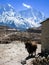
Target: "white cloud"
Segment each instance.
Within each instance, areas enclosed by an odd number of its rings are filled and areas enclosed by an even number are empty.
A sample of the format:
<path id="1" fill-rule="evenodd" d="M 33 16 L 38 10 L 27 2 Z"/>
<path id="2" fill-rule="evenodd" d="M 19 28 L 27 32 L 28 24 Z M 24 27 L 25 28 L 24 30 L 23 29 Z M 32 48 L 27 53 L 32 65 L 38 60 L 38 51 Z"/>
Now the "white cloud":
<path id="1" fill-rule="evenodd" d="M 11 7 L 11 4 L 9 4 L 7 5 Z"/>
<path id="2" fill-rule="evenodd" d="M 33 8 L 31 6 L 24 3 L 22 3 L 23 6 L 27 8 Z"/>
<path id="3" fill-rule="evenodd" d="M 14 8 L 11 4 L 8 3 L 8 6 Z"/>

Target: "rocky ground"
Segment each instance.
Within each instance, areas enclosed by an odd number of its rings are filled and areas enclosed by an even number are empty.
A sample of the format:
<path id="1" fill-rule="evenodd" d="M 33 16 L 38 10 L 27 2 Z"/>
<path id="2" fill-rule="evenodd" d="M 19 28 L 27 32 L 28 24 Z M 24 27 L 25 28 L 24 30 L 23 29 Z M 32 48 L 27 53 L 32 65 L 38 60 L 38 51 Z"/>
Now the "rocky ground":
<path id="1" fill-rule="evenodd" d="M 22 60 L 24 60 L 28 56 L 27 50 L 25 49 L 25 46 L 23 42 L 20 42 L 20 41 L 13 41 L 13 42 L 11 42 L 10 44 L 0 44 L 0 65 L 23 65 L 21 63 Z M 37 53 L 41 51 L 41 45 L 38 45 Z M 31 63 L 32 59 L 27 60 L 26 62 L 28 63 L 26 65 L 31 65 L 30 63 Z M 32 65 L 33 65 L 33 64 Z"/>
<path id="2" fill-rule="evenodd" d="M 34 59 L 34 60 L 31 61 L 33 65 L 49 65 L 49 55 L 47 58 L 43 57 L 39 57 Z"/>

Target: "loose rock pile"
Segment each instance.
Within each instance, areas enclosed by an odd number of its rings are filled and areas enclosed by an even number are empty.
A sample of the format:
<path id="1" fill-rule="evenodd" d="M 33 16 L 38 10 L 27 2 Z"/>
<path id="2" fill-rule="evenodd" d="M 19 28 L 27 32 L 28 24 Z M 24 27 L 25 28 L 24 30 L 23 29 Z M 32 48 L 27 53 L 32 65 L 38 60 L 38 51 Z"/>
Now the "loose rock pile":
<path id="1" fill-rule="evenodd" d="M 34 59 L 32 62 L 33 65 L 49 65 L 49 55 L 47 58 L 43 57 L 39 57 Z"/>

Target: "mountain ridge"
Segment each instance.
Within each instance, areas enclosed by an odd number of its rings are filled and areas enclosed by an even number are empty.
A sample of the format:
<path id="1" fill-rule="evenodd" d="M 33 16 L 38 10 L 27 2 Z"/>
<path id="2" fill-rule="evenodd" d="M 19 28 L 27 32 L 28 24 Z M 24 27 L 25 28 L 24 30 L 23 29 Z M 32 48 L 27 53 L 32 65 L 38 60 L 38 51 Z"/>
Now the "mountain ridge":
<path id="1" fill-rule="evenodd" d="M 24 10 L 17 12 L 16 12 L 11 4 L 6 4 L 6 6 L 1 7 L 0 10 L 2 13 L 0 13 L 0 25 L 6 25 L 13 28 L 20 30 L 22 30 L 22 31 L 27 29 L 30 28 L 35 27 L 39 27 L 40 26 L 40 22 L 44 20 L 45 18 L 45 16 L 40 12 L 34 9 L 30 9 Z"/>

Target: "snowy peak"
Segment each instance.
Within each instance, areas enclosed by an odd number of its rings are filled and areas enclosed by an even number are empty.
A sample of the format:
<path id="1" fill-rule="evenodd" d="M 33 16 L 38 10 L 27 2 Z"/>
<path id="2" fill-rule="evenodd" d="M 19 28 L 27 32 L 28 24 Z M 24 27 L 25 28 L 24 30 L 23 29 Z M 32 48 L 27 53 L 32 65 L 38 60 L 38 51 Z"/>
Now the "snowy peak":
<path id="1" fill-rule="evenodd" d="M 1 10 L 4 9 L 4 11 L 9 11 L 10 9 L 14 9 L 14 7 L 10 4 L 0 4 L 0 8 Z"/>
<path id="2" fill-rule="evenodd" d="M 40 26 L 40 22 L 44 20 L 45 18 L 44 14 L 39 11 L 38 11 L 35 9 L 29 8 L 31 9 L 24 10 L 19 12 L 22 18 L 23 17 L 27 22 L 28 20 L 28 22 L 31 28 L 32 27 L 39 27 Z"/>
<path id="3" fill-rule="evenodd" d="M 9 4 L 5 4 L 7 5 L 2 6 L 4 5 L 0 6 L 0 25 L 6 25 L 11 27 L 14 28 L 21 30 L 23 30 L 33 27 L 39 27 L 40 26 L 40 22 L 44 20 L 45 19 L 45 15 L 44 17 L 43 13 L 41 13 L 41 12 L 31 8 L 26 10 L 21 10 L 23 11 L 16 12 L 13 6 Z"/>
<path id="4" fill-rule="evenodd" d="M 24 10 L 19 12 L 23 18 L 31 18 L 35 20 L 35 22 L 38 22 L 38 20 L 43 20 L 45 18 L 44 14 L 39 11 L 38 11 L 35 9 L 29 8 L 31 9 Z"/>
<path id="5" fill-rule="evenodd" d="M 31 9 L 26 9 L 28 10 L 23 10 L 18 13 L 20 13 L 22 17 L 26 18 L 34 16 L 32 14 L 32 13 Z"/>
<path id="6" fill-rule="evenodd" d="M 13 15 L 14 17 L 15 12 L 14 7 L 13 9 L 12 5 L 8 4 L 4 5 L 0 5 L 0 15 L 4 14 L 5 13 L 7 15 L 12 16 Z"/>

